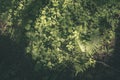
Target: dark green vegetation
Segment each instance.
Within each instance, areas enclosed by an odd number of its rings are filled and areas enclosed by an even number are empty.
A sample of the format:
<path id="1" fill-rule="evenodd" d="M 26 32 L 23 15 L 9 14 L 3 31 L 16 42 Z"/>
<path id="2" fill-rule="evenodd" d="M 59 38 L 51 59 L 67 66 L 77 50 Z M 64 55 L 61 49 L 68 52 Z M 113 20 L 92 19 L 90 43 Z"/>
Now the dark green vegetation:
<path id="1" fill-rule="evenodd" d="M 0 0 L 0 80 L 120 80 L 120 49 L 120 1 L 118 0 Z"/>

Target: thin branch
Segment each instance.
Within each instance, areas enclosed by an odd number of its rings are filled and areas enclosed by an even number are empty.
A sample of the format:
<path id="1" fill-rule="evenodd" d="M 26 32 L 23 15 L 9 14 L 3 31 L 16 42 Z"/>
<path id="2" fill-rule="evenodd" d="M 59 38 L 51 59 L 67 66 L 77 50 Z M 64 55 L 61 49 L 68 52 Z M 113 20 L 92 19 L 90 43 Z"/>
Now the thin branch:
<path id="1" fill-rule="evenodd" d="M 120 73 L 120 70 L 116 69 L 113 67 L 109 65 L 104 62 L 100 61 L 96 61 L 96 62 L 101 64 L 115 71 Z"/>

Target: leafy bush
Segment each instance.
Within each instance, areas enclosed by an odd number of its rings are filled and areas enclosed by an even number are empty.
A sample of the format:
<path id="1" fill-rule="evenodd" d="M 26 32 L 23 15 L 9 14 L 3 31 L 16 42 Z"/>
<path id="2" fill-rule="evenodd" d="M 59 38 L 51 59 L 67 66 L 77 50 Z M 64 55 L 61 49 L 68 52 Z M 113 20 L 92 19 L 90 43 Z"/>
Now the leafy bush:
<path id="1" fill-rule="evenodd" d="M 120 9 L 119 3 L 117 3 L 111 0 L 101 2 L 100 0 L 96 1 L 97 0 L 60 0 L 62 1 L 56 0 L 48 0 L 42 1 L 36 0 L 38 1 L 30 0 L 31 1 L 24 0 L 18 1 L 14 0 L 10 0 L 7 6 L 6 1 L 1 1 L 0 4 L 2 6 L 0 10 L 0 20 L 2 20 L 2 23 L 7 25 L 7 29 L 2 32 L 4 28 L 1 28 L 1 32 L 4 33 L 4 34 L 7 32 L 11 37 L 13 39 L 18 43 L 23 43 L 24 46 L 26 46 L 26 53 L 27 55 L 31 55 L 35 62 L 35 71 L 40 71 L 44 68 L 45 69 L 51 70 L 62 71 L 62 69 L 67 67 L 72 66 L 75 71 L 75 75 L 77 75 L 77 73 L 82 72 L 91 66 L 95 66 L 94 65 L 96 61 L 94 58 L 94 54 L 97 53 L 111 53 L 112 49 L 110 46 L 109 48 L 109 46 L 115 37 L 114 35 L 115 33 L 116 25 L 118 21 L 118 19 L 114 17 L 116 15 L 114 14 L 119 14 L 119 7 Z M 102 3 L 99 6 L 98 3 Z M 2 8 L 6 7 L 5 10 Z"/>

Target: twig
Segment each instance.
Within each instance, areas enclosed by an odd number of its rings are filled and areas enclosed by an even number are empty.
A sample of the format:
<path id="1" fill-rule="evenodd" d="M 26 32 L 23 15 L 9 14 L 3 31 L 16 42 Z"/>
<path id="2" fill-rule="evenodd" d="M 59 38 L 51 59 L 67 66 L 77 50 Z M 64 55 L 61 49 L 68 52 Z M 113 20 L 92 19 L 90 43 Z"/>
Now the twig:
<path id="1" fill-rule="evenodd" d="M 115 71 L 120 73 L 120 70 L 116 69 L 113 67 L 109 65 L 104 62 L 100 61 L 96 61 L 96 63 L 99 63 Z"/>

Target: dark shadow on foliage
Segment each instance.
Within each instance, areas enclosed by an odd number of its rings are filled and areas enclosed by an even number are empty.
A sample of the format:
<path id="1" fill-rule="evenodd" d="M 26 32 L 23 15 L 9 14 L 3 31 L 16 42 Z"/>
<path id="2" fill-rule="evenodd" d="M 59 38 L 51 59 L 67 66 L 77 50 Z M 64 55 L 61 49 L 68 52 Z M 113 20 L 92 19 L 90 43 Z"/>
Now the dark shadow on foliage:
<path id="1" fill-rule="evenodd" d="M 18 44 L 13 41 L 7 36 L 1 36 L 0 34 L 0 80 L 32 80 L 33 74 L 32 76 L 33 72 L 32 58 L 31 60 L 31 58 L 26 56 L 24 53 L 25 53 L 24 50 L 24 45 L 23 47 L 21 42 L 21 44 Z"/>
<path id="2" fill-rule="evenodd" d="M 12 0 L 7 1 L 9 0 L 0 0 L 0 6 L 1 4 L 0 9 L 0 14 L 2 11 L 2 13 L 9 10 L 12 6 Z M 7 6 L 6 7 L 6 5 L 7 5 Z"/>
<path id="3" fill-rule="evenodd" d="M 113 60 L 112 65 L 117 69 L 120 71 L 120 15 L 119 17 L 120 14 L 117 14 L 116 17 L 117 17 L 119 21 L 117 25 L 116 29 L 115 33 L 116 31 L 115 38 L 115 48 L 114 53 L 112 57 Z"/>
<path id="4" fill-rule="evenodd" d="M 26 8 L 22 11 L 22 16 L 21 14 L 22 19 L 22 23 L 25 27 L 26 24 L 31 23 L 29 24 L 33 26 L 36 19 L 37 18 L 39 17 L 40 11 L 40 9 L 41 11 L 43 7 L 44 8 L 49 2 L 49 0 L 32 0 L 30 4 L 24 7 Z M 30 20 L 31 20 L 31 21 L 30 22 Z"/>

